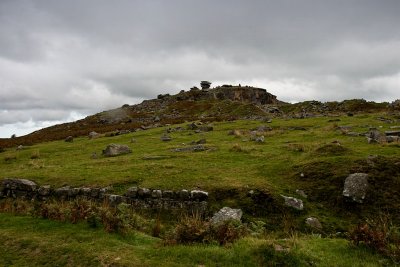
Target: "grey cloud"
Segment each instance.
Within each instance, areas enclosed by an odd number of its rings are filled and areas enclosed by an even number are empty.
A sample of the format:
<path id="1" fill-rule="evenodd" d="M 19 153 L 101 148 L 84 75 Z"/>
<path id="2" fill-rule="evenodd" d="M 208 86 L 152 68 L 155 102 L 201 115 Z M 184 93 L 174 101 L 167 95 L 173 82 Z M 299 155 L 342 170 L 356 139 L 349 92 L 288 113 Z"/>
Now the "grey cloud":
<path id="1" fill-rule="evenodd" d="M 371 100 L 388 100 L 400 97 L 398 74 L 400 70 L 400 34 L 398 30 L 400 2 L 395 0 L 380 1 L 364 0 L 315 1 L 311 0 L 297 1 L 238 1 L 154 0 L 150 1 L 126 0 L 111 2 L 106 0 L 72 1 L 28 0 L 2 0 L 0 4 L 0 110 L 0 125 L 32 119 L 39 125 L 40 121 L 62 120 L 73 111 L 88 114 L 129 103 L 133 104 L 161 93 L 174 93 L 198 84 L 199 80 L 208 79 L 216 83 L 240 83 L 264 87 L 285 101 L 318 100 L 342 100 L 346 98 L 365 98 Z"/>

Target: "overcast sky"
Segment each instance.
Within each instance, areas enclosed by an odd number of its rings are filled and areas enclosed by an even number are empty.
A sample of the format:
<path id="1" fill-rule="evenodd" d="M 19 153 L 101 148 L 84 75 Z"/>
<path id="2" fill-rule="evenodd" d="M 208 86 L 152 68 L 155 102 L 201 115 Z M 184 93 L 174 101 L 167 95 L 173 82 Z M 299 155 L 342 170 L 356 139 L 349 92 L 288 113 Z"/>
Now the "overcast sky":
<path id="1" fill-rule="evenodd" d="M 13 132 L 20 136 L 36 129 L 58 123 L 79 119 L 87 115 L 128 104 L 136 104 L 145 99 L 155 98 L 159 93 L 176 93 L 183 89 L 187 90 L 202 80 L 212 81 L 213 85 L 234 84 L 250 85 L 265 88 L 282 100 L 293 102 L 316 99 L 321 101 L 360 98 L 377 101 L 392 101 L 400 97 L 400 0 L 338 0 L 334 1 L 312 0 L 247 1 L 223 0 L 140 0 L 113 1 L 105 0 L 34 0 L 0 0 L 0 137 L 9 137 Z"/>

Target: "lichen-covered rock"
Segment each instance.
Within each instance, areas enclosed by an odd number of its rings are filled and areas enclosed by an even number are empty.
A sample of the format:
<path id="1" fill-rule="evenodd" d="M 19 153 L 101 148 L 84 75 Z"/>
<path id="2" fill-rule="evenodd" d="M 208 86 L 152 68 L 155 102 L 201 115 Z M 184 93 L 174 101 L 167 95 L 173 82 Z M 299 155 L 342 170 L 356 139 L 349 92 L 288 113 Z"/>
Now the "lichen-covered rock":
<path id="1" fill-rule="evenodd" d="M 152 190 L 151 194 L 152 198 L 161 198 L 162 196 L 162 191 L 160 190 Z"/>
<path id="2" fill-rule="evenodd" d="M 66 137 L 64 141 L 67 142 L 73 142 L 73 137 L 71 136 L 67 136 L 69 137 Z"/>
<path id="3" fill-rule="evenodd" d="M 199 190 L 192 190 L 190 193 L 191 198 L 192 200 L 201 201 L 206 201 L 208 198 L 208 192 L 203 191 Z"/>
<path id="4" fill-rule="evenodd" d="M 344 196 L 351 199 L 353 201 L 358 203 L 362 203 L 366 196 L 366 195 L 368 188 L 368 174 L 364 173 L 353 173 L 355 174 L 350 174 L 346 179 L 344 184 L 343 195 Z"/>
<path id="5" fill-rule="evenodd" d="M 91 139 L 94 139 L 100 137 L 100 134 L 94 131 L 93 131 L 91 132 L 90 132 L 88 136 L 90 140 Z"/>
<path id="6" fill-rule="evenodd" d="M 303 201 L 299 199 L 293 198 L 295 197 L 290 197 L 282 195 L 280 195 L 284 198 L 285 201 L 285 205 L 289 207 L 291 207 L 298 210 L 303 210 L 304 206 L 303 205 Z"/>
<path id="7" fill-rule="evenodd" d="M 103 150 L 103 155 L 106 156 L 110 157 L 115 156 L 131 153 L 132 153 L 132 150 L 126 145 L 115 144 L 111 144 L 107 146 L 105 150 Z"/>
<path id="8" fill-rule="evenodd" d="M 320 229 L 322 229 L 322 226 L 318 219 L 314 217 L 310 217 L 305 220 L 305 222 L 306 224 L 313 228 Z"/>
<path id="9" fill-rule="evenodd" d="M 216 213 L 214 215 L 210 220 L 212 225 L 215 226 L 219 225 L 224 222 L 231 220 L 235 220 L 240 221 L 243 213 L 241 209 L 233 209 L 229 207 L 224 207 L 221 209 Z"/>
<path id="10" fill-rule="evenodd" d="M 51 192 L 51 186 L 49 185 L 43 185 L 45 186 L 40 186 L 37 191 L 39 195 L 45 197 L 45 196 L 49 196 Z"/>
<path id="11" fill-rule="evenodd" d="M 190 194 L 188 190 L 183 189 L 183 191 L 182 189 L 179 193 L 179 198 L 182 200 L 189 200 L 190 198 Z"/>
<path id="12" fill-rule="evenodd" d="M 135 186 L 133 187 L 128 188 L 127 192 L 125 194 L 126 197 L 132 198 L 136 198 L 138 195 L 138 187 Z"/>
<path id="13" fill-rule="evenodd" d="M 141 198 L 147 198 L 151 197 L 151 191 L 149 189 L 145 188 L 139 188 L 138 191 L 138 196 Z"/>
<path id="14" fill-rule="evenodd" d="M 104 196 L 106 200 L 107 200 L 110 205 L 115 206 L 123 202 L 124 200 L 124 199 L 121 195 L 107 194 Z"/>
<path id="15" fill-rule="evenodd" d="M 3 180 L 2 185 L 3 188 L 13 190 L 27 191 L 32 192 L 36 190 L 38 186 L 37 185 L 35 182 L 25 179 L 18 179 L 8 178 Z"/>
<path id="16" fill-rule="evenodd" d="M 68 197 L 70 193 L 69 192 L 71 191 L 71 187 L 69 186 L 63 186 L 65 187 L 58 188 L 54 190 L 54 192 L 55 196 L 60 198 L 64 198 Z"/>

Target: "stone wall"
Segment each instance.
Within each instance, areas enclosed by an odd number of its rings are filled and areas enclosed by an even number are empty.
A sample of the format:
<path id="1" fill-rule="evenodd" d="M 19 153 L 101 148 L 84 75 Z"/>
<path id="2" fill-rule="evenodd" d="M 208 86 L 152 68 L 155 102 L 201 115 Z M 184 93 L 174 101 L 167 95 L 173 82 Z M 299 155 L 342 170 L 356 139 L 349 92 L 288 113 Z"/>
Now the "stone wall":
<path id="1" fill-rule="evenodd" d="M 184 189 L 179 191 L 152 189 L 136 187 L 131 187 L 122 195 L 112 194 L 110 187 L 102 188 L 76 187 L 65 186 L 60 188 L 53 188 L 47 185 L 41 186 L 30 180 L 22 179 L 7 178 L 2 180 L 0 187 L 0 198 L 9 198 L 31 200 L 45 201 L 49 199 L 66 200 L 73 200 L 79 198 L 108 203 L 111 205 L 117 205 L 121 203 L 127 203 L 138 209 L 160 209 L 169 210 L 180 209 L 188 211 L 205 211 L 207 208 L 208 192 L 197 190 L 193 190 L 189 191 Z"/>

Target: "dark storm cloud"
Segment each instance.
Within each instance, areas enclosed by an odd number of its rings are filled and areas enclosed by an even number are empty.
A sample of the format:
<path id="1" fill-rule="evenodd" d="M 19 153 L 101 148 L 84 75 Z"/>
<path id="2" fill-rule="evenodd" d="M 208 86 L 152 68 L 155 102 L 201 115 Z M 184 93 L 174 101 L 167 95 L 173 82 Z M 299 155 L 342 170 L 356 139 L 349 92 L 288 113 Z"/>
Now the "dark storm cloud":
<path id="1" fill-rule="evenodd" d="M 174 93 L 197 84 L 201 79 L 210 79 L 214 84 L 229 83 L 240 83 L 263 87 L 287 101 L 316 100 L 339 100 L 349 98 L 363 98 L 380 101 L 400 98 L 399 88 L 400 66 L 399 1 L 348 0 L 344 1 L 234 1 L 197 1 L 191 0 L 151 1 L 131 1 L 125 0 L 114 2 L 103 0 L 84 1 L 2 0 L 0 5 L 0 126 L 11 123 L 32 121 L 37 126 L 42 121 L 61 121 L 107 109 L 153 97 L 160 93 Z"/>

